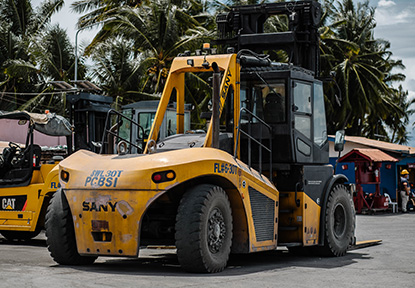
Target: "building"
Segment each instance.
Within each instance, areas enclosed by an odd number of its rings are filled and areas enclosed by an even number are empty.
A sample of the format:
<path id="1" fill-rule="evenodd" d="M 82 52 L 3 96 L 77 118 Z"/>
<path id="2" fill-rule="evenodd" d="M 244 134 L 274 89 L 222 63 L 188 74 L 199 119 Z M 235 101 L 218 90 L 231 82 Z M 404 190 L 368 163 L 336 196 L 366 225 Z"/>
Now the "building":
<path id="1" fill-rule="evenodd" d="M 380 189 L 382 194 L 384 193 L 388 193 L 393 201 L 398 197 L 396 192 L 398 187 L 400 170 L 407 169 L 410 174 L 409 181 L 415 183 L 415 147 L 406 146 L 382 141 L 374 140 L 356 136 L 345 136 L 345 145 L 340 157 L 348 153 L 355 148 L 369 148 L 378 149 L 399 160 L 396 162 L 385 162 L 380 169 L 381 179 Z M 336 169 L 336 173 L 341 173 L 347 176 L 350 182 L 351 183 L 355 183 L 355 164 L 350 162 L 348 163 L 339 163 Z M 339 156 L 338 152 L 334 151 L 334 136 L 329 136 L 330 152 L 330 163 L 334 166 L 336 166 L 336 162 Z M 364 186 L 365 192 L 374 193 L 375 185 L 369 185 L 365 188 Z"/>

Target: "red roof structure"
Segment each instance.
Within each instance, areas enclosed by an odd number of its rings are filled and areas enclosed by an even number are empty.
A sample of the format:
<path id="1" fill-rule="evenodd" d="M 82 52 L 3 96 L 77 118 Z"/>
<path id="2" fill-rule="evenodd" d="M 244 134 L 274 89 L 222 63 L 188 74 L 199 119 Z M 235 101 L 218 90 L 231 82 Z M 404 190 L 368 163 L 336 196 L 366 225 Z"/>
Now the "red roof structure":
<path id="1" fill-rule="evenodd" d="M 378 149 L 371 149 L 355 148 L 348 153 L 342 157 L 340 158 L 338 162 L 356 162 L 360 161 L 379 162 L 398 162 L 399 160 L 389 155 Z"/>
<path id="2" fill-rule="evenodd" d="M 340 158 L 338 162 L 355 162 L 355 170 L 356 194 L 353 198 L 357 213 L 362 213 L 363 208 L 364 209 L 372 210 L 377 209 L 383 210 L 388 208 L 389 204 L 387 198 L 380 193 L 380 186 L 381 180 L 380 169 L 382 166 L 382 162 L 398 162 L 399 160 L 378 149 L 370 149 L 356 148 Z M 362 185 L 366 185 L 368 184 L 375 185 L 375 193 L 365 193 Z"/>
<path id="3" fill-rule="evenodd" d="M 353 143 L 367 146 L 372 147 L 374 149 L 378 148 L 384 151 L 387 151 L 397 153 L 403 153 L 412 155 L 415 154 L 415 147 L 412 147 L 393 143 L 376 140 L 370 139 L 364 137 L 354 136 L 345 136 L 345 141 L 348 142 L 353 142 Z"/>

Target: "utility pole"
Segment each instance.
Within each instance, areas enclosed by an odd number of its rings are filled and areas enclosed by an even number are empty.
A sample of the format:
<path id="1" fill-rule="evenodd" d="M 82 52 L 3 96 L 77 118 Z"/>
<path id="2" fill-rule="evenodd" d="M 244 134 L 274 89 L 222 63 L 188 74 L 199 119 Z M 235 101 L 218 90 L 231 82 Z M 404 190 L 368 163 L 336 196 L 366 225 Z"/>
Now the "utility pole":
<path id="1" fill-rule="evenodd" d="M 78 29 L 75 35 L 75 61 L 74 74 L 75 72 L 74 78 L 74 82 L 75 82 L 74 86 L 77 87 L 77 85 L 76 83 L 78 79 L 77 75 L 78 69 L 78 36 L 79 32 L 87 28 L 89 28 L 93 26 L 95 26 L 95 24 L 92 24 Z"/>

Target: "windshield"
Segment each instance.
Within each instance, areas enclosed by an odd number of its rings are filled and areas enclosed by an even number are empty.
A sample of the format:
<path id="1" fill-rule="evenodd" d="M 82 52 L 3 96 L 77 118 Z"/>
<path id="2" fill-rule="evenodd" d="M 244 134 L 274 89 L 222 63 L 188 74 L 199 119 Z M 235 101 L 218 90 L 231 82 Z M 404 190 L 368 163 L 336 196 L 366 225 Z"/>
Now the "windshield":
<path id="1" fill-rule="evenodd" d="M 145 139 L 148 138 L 155 115 L 155 112 L 140 112 L 139 114 L 139 118 L 138 122 L 140 126 L 142 126 L 145 135 L 144 136 Z M 142 139 L 141 135 L 140 136 Z"/>
<path id="2" fill-rule="evenodd" d="M 29 121 L 25 120 L 9 119 L 0 119 L 0 142 L 1 140 L 0 148 L 0 154 L 4 147 L 8 147 L 8 142 L 13 142 L 20 145 L 24 147 L 26 142 L 27 134 L 29 125 Z"/>
<path id="3" fill-rule="evenodd" d="M 266 84 L 262 83 L 258 83 L 248 86 L 247 82 L 242 82 L 241 85 L 241 95 L 240 93 L 241 108 L 246 108 L 254 114 L 268 123 L 282 123 L 286 121 L 286 99 L 285 84 L 282 80 L 278 82 L 270 83 Z M 242 119 L 242 123 L 248 121 L 248 115 L 243 114 L 241 115 Z M 254 123 L 259 121 L 254 118 L 253 121 Z"/>

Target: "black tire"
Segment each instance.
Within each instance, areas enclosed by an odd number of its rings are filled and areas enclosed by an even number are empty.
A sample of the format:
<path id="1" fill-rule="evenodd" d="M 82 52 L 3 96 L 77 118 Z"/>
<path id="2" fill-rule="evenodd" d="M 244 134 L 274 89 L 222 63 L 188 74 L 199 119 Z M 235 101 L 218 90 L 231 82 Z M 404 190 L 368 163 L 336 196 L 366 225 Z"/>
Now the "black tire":
<path id="1" fill-rule="evenodd" d="M 176 232 L 175 236 L 178 259 L 183 269 L 189 272 L 206 273 L 210 273 L 219 272 L 225 269 L 229 257 L 232 240 L 232 216 L 230 204 L 227 196 L 224 190 L 220 187 L 208 184 L 204 184 L 193 187 L 185 193 L 179 205 L 175 228 Z"/>
<path id="2" fill-rule="evenodd" d="M 6 230 L 0 231 L 0 234 L 5 238 L 10 241 L 16 240 L 19 241 L 26 241 L 30 240 L 35 237 L 40 233 L 40 229 L 38 229 L 34 231 L 10 231 Z"/>
<path id="3" fill-rule="evenodd" d="M 325 256 L 336 256 L 336 257 L 345 255 L 349 246 L 353 243 L 355 226 L 355 212 L 352 198 L 344 185 L 338 184 L 333 187 L 330 192 L 326 206 L 326 210 L 324 222 L 325 233 L 324 234 L 324 246 L 318 249 L 320 255 Z"/>
<path id="4" fill-rule="evenodd" d="M 91 264 L 95 261 L 97 257 L 91 256 L 80 256 L 77 249 L 72 216 L 67 200 L 62 190 L 58 189 L 54 194 L 48 207 L 45 219 L 45 224 L 48 249 L 54 261 L 62 265 L 86 265 Z"/>

